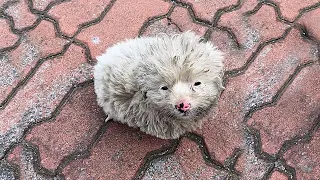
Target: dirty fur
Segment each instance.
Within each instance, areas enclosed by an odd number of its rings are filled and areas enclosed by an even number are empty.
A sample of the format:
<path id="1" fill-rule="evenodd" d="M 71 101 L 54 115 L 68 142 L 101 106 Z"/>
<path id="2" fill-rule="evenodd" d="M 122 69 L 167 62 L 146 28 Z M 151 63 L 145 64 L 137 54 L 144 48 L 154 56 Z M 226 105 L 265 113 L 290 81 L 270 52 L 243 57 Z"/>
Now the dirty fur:
<path id="1" fill-rule="evenodd" d="M 216 49 L 211 42 L 205 42 L 197 35 L 189 31 L 179 34 L 172 35 L 160 34 L 154 37 L 143 37 L 127 40 L 114 45 L 103 54 L 97 57 L 98 61 L 94 70 L 94 76 L 95 92 L 97 96 L 97 102 L 108 116 L 107 120 L 111 119 L 127 124 L 132 127 L 137 127 L 142 131 L 160 138 L 167 139 L 174 139 L 187 132 L 193 131 L 201 127 L 203 119 L 216 104 L 223 88 L 222 84 L 223 68 L 223 53 Z M 181 112 L 176 109 L 176 104 L 182 99 L 187 100 L 191 106 L 190 110 L 186 112 Z"/>

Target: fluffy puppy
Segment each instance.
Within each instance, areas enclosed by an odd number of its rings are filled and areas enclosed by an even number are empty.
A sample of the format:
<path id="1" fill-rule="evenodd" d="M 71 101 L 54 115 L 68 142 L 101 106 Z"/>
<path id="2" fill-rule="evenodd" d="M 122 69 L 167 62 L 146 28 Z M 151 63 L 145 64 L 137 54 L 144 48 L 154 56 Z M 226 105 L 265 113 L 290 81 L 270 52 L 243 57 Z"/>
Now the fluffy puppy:
<path id="1" fill-rule="evenodd" d="M 142 37 L 128 40 L 119 43 L 106 50 L 106 52 L 97 58 L 98 61 L 94 70 L 94 78 L 95 92 L 97 96 L 97 102 L 108 116 L 107 120 L 112 119 L 127 124 L 132 127 L 137 127 L 142 131 L 160 138 L 167 139 L 174 139 L 187 132 L 200 128 L 204 118 L 216 103 L 220 94 L 223 89 L 222 83 L 223 69 L 223 53 L 216 49 L 212 43 L 203 41 L 200 36 L 189 31 L 179 34 L 172 35 L 160 34 L 154 37 Z"/>

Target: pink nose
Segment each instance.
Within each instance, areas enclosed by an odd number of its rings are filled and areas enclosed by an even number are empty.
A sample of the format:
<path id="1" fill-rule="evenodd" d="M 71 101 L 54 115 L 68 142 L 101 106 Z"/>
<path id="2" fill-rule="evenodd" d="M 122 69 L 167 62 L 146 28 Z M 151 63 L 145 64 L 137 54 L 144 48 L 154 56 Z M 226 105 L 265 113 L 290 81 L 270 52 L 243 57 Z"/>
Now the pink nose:
<path id="1" fill-rule="evenodd" d="M 177 109 L 182 112 L 185 112 L 187 111 L 191 108 L 191 104 L 187 101 L 183 100 L 181 101 L 180 101 L 175 105 L 176 109 Z"/>

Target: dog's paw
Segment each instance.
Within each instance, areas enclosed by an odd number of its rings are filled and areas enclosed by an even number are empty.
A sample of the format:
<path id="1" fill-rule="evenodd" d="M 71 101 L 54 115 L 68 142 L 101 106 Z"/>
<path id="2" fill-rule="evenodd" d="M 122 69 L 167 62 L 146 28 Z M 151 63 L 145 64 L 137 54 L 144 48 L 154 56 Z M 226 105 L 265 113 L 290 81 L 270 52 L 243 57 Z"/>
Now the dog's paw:
<path id="1" fill-rule="evenodd" d="M 113 119 L 111 115 L 108 115 L 106 119 L 105 118 L 105 122 L 109 122 L 108 121 Z"/>

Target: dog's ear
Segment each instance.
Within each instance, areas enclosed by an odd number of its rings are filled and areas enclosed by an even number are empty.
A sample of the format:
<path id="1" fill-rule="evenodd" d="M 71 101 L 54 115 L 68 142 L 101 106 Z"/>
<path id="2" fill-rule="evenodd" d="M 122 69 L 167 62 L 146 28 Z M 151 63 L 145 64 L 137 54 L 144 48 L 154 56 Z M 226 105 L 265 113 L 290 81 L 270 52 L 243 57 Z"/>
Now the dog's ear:
<path id="1" fill-rule="evenodd" d="M 219 77 L 214 78 L 213 81 L 215 84 L 220 94 L 221 93 L 224 91 L 225 87 L 223 85 L 223 81 L 222 77 L 219 76 Z"/>
<path id="2" fill-rule="evenodd" d="M 138 93 L 141 95 L 143 95 L 141 96 L 145 99 L 147 99 L 147 93 L 148 89 L 145 87 L 140 85 L 139 88 Z"/>
<path id="3" fill-rule="evenodd" d="M 147 91 L 142 91 L 142 92 L 144 99 L 147 99 Z"/>

